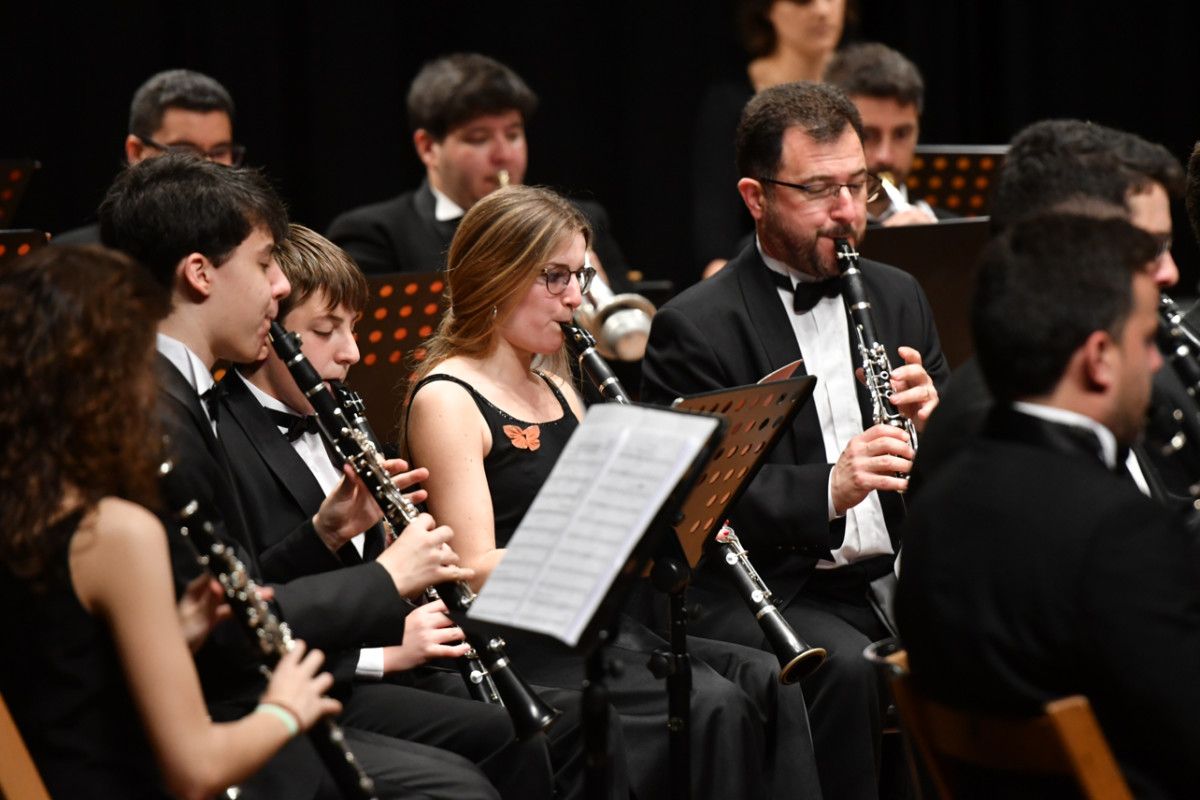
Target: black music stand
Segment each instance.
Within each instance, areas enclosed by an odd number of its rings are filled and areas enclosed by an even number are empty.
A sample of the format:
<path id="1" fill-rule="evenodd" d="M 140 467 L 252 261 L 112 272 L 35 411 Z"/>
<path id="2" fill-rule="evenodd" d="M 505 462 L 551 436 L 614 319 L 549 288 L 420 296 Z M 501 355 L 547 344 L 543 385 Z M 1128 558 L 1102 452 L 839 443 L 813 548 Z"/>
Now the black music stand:
<path id="1" fill-rule="evenodd" d="M 29 229 L 0 230 L 0 265 L 6 264 L 31 252 L 47 244 L 49 237 L 44 231 Z"/>
<path id="2" fill-rule="evenodd" d="M 355 332 L 362 358 L 352 371 L 348 384 L 360 394 L 368 410 L 367 415 L 373 429 L 381 434 L 385 445 L 396 442 L 407 378 L 425 355 L 424 343 L 435 331 L 447 307 L 445 275 L 441 272 L 397 273 L 366 276 L 370 292 L 368 304 Z"/>
<path id="3" fill-rule="evenodd" d="M 692 568 L 700 561 L 704 548 L 722 524 L 726 510 L 739 498 L 767 455 L 811 395 L 816 383 L 816 377 L 803 376 L 709 392 L 674 402 L 675 409 L 721 416 L 728 421 L 725 433 L 682 504 L 680 516 L 673 525 L 676 537 L 663 537 L 649 578 L 656 589 L 669 597 L 669 651 L 656 651 L 650 665 L 656 676 L 667 680 L 672 787 L 671 798 L 690 797 L 690 718 L 691 666 L 687 643 L 686 592 Z"/>
<path id="4" fill-rule="evenodd" d="M 932 206 L 950 211 L 961 216 L 972 217 L 987 214 L 992 184 L 1008 152 L 1008 145 L 939 145 L 930 144 L 917 146 L 911 172 L 906 181 L 909 197 L 923 199 Z"/>
<path id="5" fill-rule="evenodd" d="M 638 537 L 628 558 L 607 587 L 602 598 L 574 641 L 560 640 L 587 655 L 583 699 L 586 796 L 589 800 L 599 800 L 607 796 L 610 766 L 607 738 L 608 714 L 608 693 L 605 685 L 610 669 L 603 647 L 617 627 L 619 615 L 626 603 L 638 577 L 644 573 L 651 559 L 658 559 L 664 542 L 679 549 L 678 541 L 669 533 L 683 503 L 699 478 L 702 466 L 710 461 L 717 443 L 723 438 L 727 422 L 717 415 L 678 412 L 654 406 L 605 404 L 594 408 L 584 422 L 584 427 L 596 412 L 628 413 L 629 409 L 647 409 L 656 413 L 681 414 L 711 418 L 705 441 Z M 546 634 L 533 626 L 524 629 L 519 620 L 500 614 L 475 614 L 480 611 L 478 602 L 468 616 L 491 626 Z M 520 546 L 523 532 L 519 527 L 508 554 L 489 581 L 494 582 L 505 565 L 518 561 L 515 548 Z M 691 778 L 685 773 L 672 782 L 672 797 L 687 797 Z M 566 457 L 564 453 L 542 492 L 555 483 L 557 471 Z M 488 586 L 480 593 L 480 601 L 488 601 Z M 541 575 L 527 579 L 530 586 L 541 581 Z M 536 599 L 538 590 L 533 588 L 527 599 Z M 540 493 L 530 510 L 532 514 L 541 498 Z M 546 571 L 552 559 L 548 558 L 541 568 Z M 676 763 L 672 738 L 672 765 Z M 587 507 L 585 502 L 578 513 L 583 514 Z"/>
<path id="6" fill-rule="evenodd" d="M 41 166 L 35 159 L 0 159 L 0 228 L 10 228 L 18 206 L 28 186 L 34 172 Z"/>

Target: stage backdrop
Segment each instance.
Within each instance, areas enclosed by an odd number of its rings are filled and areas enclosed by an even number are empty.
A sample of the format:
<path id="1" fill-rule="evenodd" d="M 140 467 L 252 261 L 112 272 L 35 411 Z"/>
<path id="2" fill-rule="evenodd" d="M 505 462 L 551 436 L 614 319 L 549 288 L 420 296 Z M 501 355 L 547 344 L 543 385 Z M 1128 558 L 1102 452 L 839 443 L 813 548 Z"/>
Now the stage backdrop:
<path id="1" fill-rule="evenodd" d="M 235 136 L 249 147 L 248 162 L 264 167 L 287 197 L 295 219 L 322 230 L 339 211 L 398 193 L 421 178 L 402 108 L 408 83 L 423 61 L 453 51 L 481 50 L 515 67 L 542 98 L 541 109 L 529 127 L 531 163 L 527 180 L 603 201 L 630 260 L 649 276 L 690 283 L 699 269 L 690 257 L 689 162 L 696 103 L 709 82 L 739 73 L 744 61 L 734 33 L 732 3 L 697 0 L 478 2 L 472 0 L 376 3 L 251 0 L 244 2 L 6 2 L 0 5 L 2 44 L 0 156 L 35 156 L 43 163 L 15 223 L 59 232 L 86 221 L 120 164 L 129 99 L 140 82 L 157 70 L 182 66 L 209 73 L 226 85 L 239 105 Z M 851 38 L 881 40 L 909 54 L 925 74 L 929 94 L 921 139 L 930 143 L 1002 143 L 1028 122 L 1047 117 L 1081 117 L 1127 129 L 1164 144 L 1183 160 L 1200 134 L 1200 105 L 1188 81 L 1200 72 L 1200 49 L 1194 45 L 1200 6 L 1186 2 L 1130 4 L 1111 14 L 1084 0 L 965 3 L 956 0 L 859 1 L 860 20 Z M 1184 295 L 1195 292 L 1197 253 L 1180 207 L 1176 220 L 1176 254 L 1184 270 Z"/>

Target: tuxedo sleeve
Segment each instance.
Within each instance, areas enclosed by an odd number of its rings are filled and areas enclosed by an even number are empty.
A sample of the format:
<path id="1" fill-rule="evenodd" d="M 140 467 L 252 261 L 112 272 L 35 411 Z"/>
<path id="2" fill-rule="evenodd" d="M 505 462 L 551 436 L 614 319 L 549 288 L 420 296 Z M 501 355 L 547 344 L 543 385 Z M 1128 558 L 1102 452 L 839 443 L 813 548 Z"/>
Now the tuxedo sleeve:
<path id="1" fill-rule="evenodd" d="M 261 570 L 265 579 L 274 582 L 284 582 L 308 575 L 312 575 L 341 568 L 342 563 L 335 554 L 328 549 L 317 533 L 311 518 L 304 522 L 283 538 L 258 554 Z"/>
<path id="2" fill-rule="evenodd" d="M 414 606 L 398 594 L 390 577 L 382 565 L 373 562 L 298 579 L 275 587 L 275 599 L 295 634 L 312 645 L 327 650 L 393 645 L 402 642 L 405 618 Z"/>
<path id="3" fill-rule="evenodd" d="M 344 214 L 335 219 L 328 229 L 328 238 L 348 253 L 355 261 L 365 274 L 383 274 L 401 271 L 405 268 L 398 261 L 397 251 L 392 242 L 386 221 L 380 215 L 368 214 L 364 208 Z"/>
<path id="4" fill-rule="evenodd" d="M 788 462 L 789 455 L 781 439 L 737 504 L 733 516 L 740 537 L 749 545 L 780 547 L 818 558 L 828 558 L 831 550 L 839 546 L 844 535 L 844 521 L 828 519 L 828 482 L 832 465 L 824 462 L 800 464 Z M 712 342 L 720 336 L 718 324 L 706 333 L 689 315 L 668 306 L 658 312 L 653 321 L 643 368 L 641 398 L 647 402 L 669 405 L 675 398 L 754 382 L 738 375 L 739 366 L 717 352 Z"/>

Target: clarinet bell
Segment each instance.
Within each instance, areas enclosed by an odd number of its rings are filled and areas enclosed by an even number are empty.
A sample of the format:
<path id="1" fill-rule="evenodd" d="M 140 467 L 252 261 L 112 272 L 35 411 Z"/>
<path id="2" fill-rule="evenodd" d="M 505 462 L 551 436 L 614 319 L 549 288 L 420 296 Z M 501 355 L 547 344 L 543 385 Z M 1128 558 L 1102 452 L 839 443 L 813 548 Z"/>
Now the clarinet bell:
<path id="1" fill-rule="evenodd" d="M 488 669 L 503 704 L 510 716 L 517 738 L 523 741 L 547 730 L 563 712 L 546 703 L 510 666 L 508 658 L 504 650 L 505 642 L 497 636 L 488 642 L 487 650 L 491 659 Z"/>

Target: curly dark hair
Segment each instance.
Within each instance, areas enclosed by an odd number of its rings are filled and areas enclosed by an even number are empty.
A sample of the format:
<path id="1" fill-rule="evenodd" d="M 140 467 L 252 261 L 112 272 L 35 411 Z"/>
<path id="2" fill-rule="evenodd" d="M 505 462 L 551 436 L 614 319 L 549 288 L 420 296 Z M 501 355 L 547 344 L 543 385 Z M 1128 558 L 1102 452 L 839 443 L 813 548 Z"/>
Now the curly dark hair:
<path id="1" fill-rule="evenodd" d="M 153 423 L 155 323 L 168 311 L 167 294 L 144 269 L 122 254 L 96 246 L 50 246 L 0 269 L 0 480 L 10 501 L 0 504 L 0 562 L 17 576 L 36 580 L 58 577 L 54 566 L 73 532 L 52 527 L 67 514 L 90 512 L 104 496 L 117 496 L 153 507 L 156 503 L 156 469 L 161 448 Z"/>

